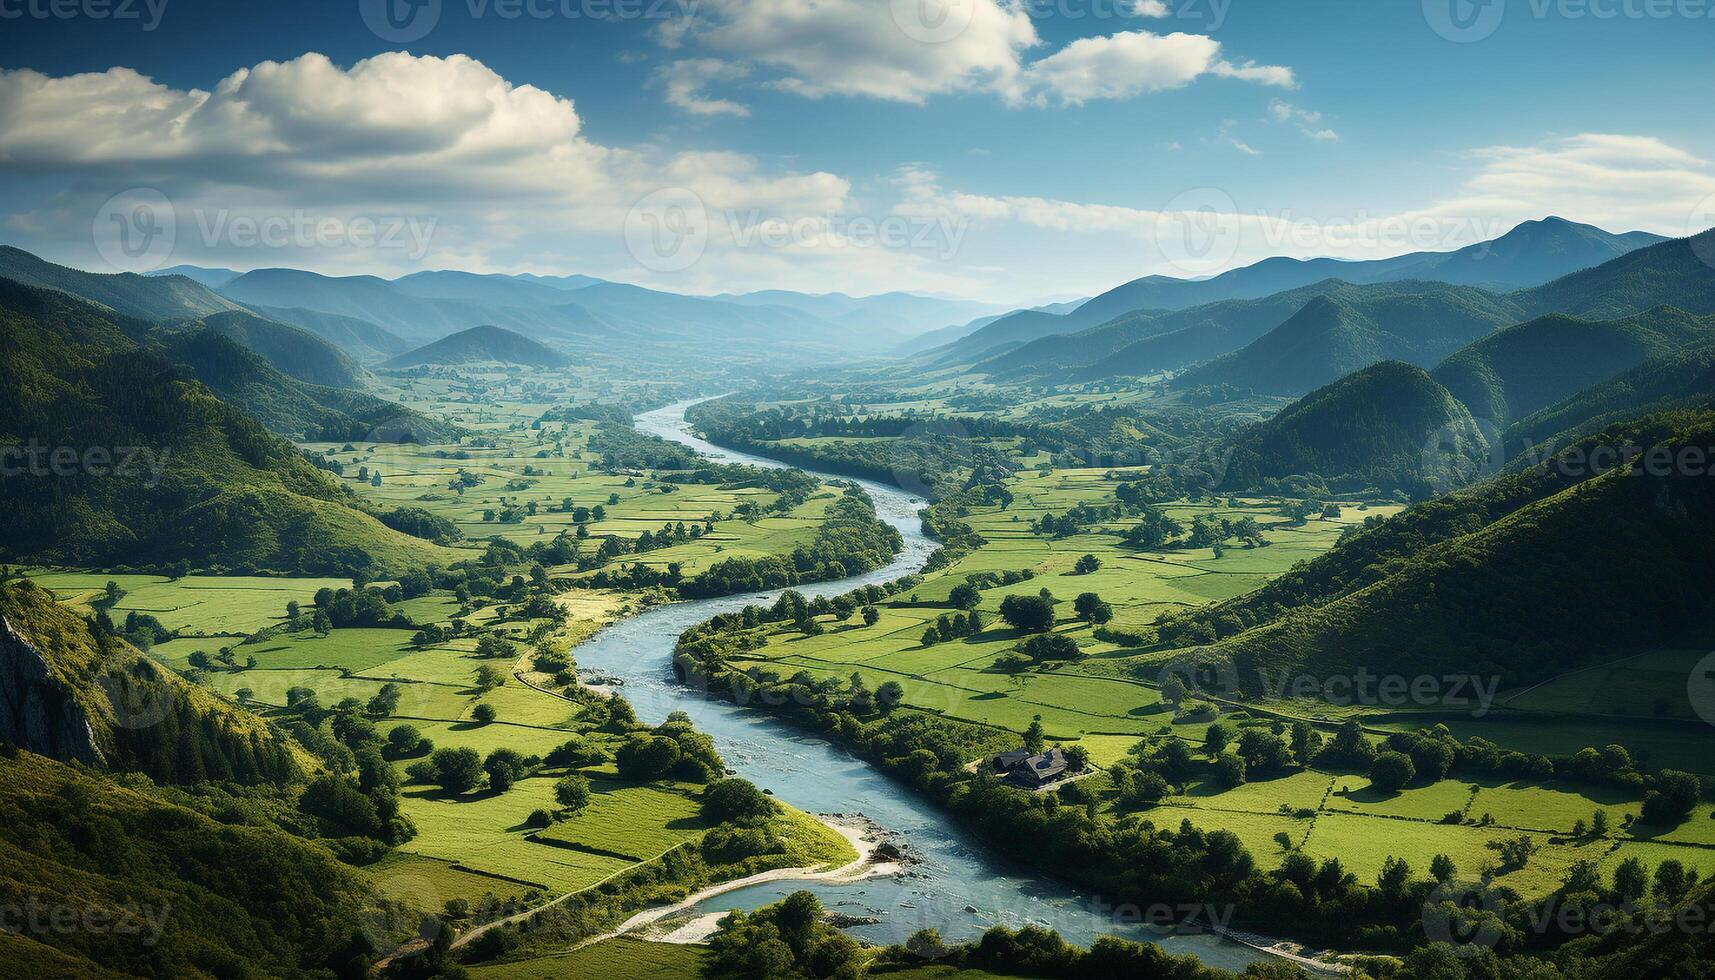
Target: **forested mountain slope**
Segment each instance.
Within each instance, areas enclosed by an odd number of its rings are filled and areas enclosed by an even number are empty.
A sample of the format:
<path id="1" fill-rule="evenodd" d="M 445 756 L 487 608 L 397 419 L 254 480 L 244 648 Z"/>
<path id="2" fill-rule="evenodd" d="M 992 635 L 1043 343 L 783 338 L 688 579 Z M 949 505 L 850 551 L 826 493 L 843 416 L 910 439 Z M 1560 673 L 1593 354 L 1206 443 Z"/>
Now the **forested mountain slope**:
<path id="1" fill-rule="evenodd" d="M 350 494 L 248 415 L 218 399 L 206 387 L 181 375 L 165 357 L 134 342 L 105 311 L 60 293 L 0 281 L 0 358 L 0 419 L 5 442 L 17 447 L 29 473 L 0 483 L 0 550 L 8 561 L 27 559 L 78 564 L 165 566 L 183 560 L 204 567 L 298 571 L 368 568 L 396 570 L 446 559 L 441 549 L 387 528 L 355 506 Z M 60 452 L 58 465 L 42 453 Z"/>

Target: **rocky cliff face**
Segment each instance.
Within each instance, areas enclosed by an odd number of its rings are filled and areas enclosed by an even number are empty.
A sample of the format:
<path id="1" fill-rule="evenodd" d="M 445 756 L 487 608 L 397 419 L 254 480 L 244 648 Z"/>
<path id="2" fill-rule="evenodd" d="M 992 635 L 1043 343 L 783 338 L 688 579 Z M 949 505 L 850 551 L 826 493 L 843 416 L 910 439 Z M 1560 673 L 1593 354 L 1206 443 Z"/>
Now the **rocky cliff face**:
<path id="1" fill-rule="evenodd" d="M 103 761 L 88 714 L 65 685 L 53 676 L 41 652 L 14 628 L 10 620 L 0 617 L 0 738 L 26 750 L 59 760 L 99 764 Z"/>

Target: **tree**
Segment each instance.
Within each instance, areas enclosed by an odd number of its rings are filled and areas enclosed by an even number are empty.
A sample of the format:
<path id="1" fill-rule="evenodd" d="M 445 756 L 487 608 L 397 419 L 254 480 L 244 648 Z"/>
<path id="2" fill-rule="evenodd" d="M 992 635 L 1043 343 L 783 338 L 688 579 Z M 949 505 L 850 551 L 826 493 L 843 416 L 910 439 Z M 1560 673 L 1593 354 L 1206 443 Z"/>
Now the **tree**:
<path id="1" fill-rule="evenodd" d="M 978 588 L 973 584 L 966 582 L 954 587 L 949 594 L 949 602 L 953 607 L 963 610 L 970 610 L 979 605 L 981 600 L 981 594 Z"/>
<path id="2" fill-rule="evenodd" d="M 1029 633 L 1044 633 L 1053 628 L 1055 620 L 1052 602 L 1041 597 L 1023 596 L 1006 596 L 1000 604 L 1000 615 L 1008 624 L 1021 631 Z"/>
<path id="3" fill-rule="evenodd" d="M 1609 818 L 1606 811 L 1598 809 L 1593 813 L 1591 825 L 1591 833 L 1596 836 L 1605 836 L 1609 829 Z"/>
<path id="4" fill-rule="evenodd" d="M 940 635 L 936 627 L 930 626 L 925 629 L 921 637 L 921 644 L 925 647 L 931 647 L 940 641 Z"/>
<path id="5" fill-rule="evenodd" d="M 1640 860 L 1635 857 L 1628 857 L 1617 865 L 1613 874 L 1613 889 L 1616 899 L 1622 903 L 1629 903 L 1645 896 L 1649 887 L 1648 873 Z"/>
<path id="6" fill-rule="evenodd" d="M 1033 754 L 1042 752 L 1045 740 L 1045 734 L 1039 716 L 1035 716 L 1023 734 L 1023 746 Z"/>
<path id="7" fill-rule="evenodd" d="M 564 808 L 574 814 L 583 812 L 591 800 L 591 783 L 587 777 L 574 773 L 563 777 L 556 781 L 554 788 L 556 801 Z"/>
<path id="8" fill-rule="evenodd" d="M 1035 662 L 1078 659 L 1083 655 L 1076 642 L 1066 635 L 1057 633 L 1046 633 L 1032 636 L 1017 644 L 1014 648 L 1020 653 L 1030 657 Z"/>
<path id="9" fill-rule="evenodd" d="M 862 608 L 862 614 L 863 621 L 866 626 L 873 626 L 879 621 L 880 617 L 879 609 L 872 605 L 867 605 Z"/>
<path id="10" fill-rule="evenodd" d="M 1226 723 L 1216 722 L 1209 725 L 1205 732 L 1205 746 L 1211 756 L 1219 756 L 1227 746 L 1231 738 L 1231 729 Z"/>
<path id="11" fill-rule="evenodd" d="M 331 620 L 326 612 L 319 608 L 315 612 L 312 619 L 312 627 L 315 632 L 325 635 L 331 632 L 332 626 Z"/>
<path id="12" fill-rule="evenodd" d="M 1682 899 L 1699 878 L 1696 871 L 1687 869 L 1679 860 L 1671 858 L 1664 861 L 1658 866 L 1654 876 L 1651 893 L 1657 900 L 1666 903 L 1677 903 Z"/>
<path id="13" fill-rule="evenodd" d="M 632 737 L 622 744 L 616 754 L 616 765 L 621 777 L 633 781 L 646 781 L 658 778 L 669 772 L 682 758 L 682 751 L 678 743 L 672 738 L 650 734 L 641 734 Z"/>
<path id="14" fill-rule="evenodd" d="M 1085 554 L 1076 561 L 1074 568 L 1075 573 L 1080 574 L 1089 574 L 1098 570 L 1101 566 L 1101 562 L 1097 557 L 1092 554 Z"/>
<path id="15" fill-rule="evenodd" d="M 482 703 L 475 706 L 472 712 L 473 720 L 480 724 L 485 725 L 493 722 L 496 717 L 496 709 L 490 704 Z"/>
<path id="16" fill-rule="evenodd" d="M 1678 824 L 1690 816 L 1701 796 L 1700 780 L 1694 775 L 1680 771 L 1664 769 L 1658 774 L 1655 787 L 1646 794 L 1642 806 L 1641 819 L 1644 823 L 1667 825 Z"/>
<path id="17" fill-rule="evenodd" d="M 703 814 L 713 821 L 722 822 L 763 818 L 773 815 L 777 810 L 776 804 L 750 781 L 739 778 L 725 778 L 712 783 L 704 792 L 701 804 Z"/>
<path id="18" fill-rule="evenodd" d="M 506 748 L 500 748 L 491 752 L 484 762 L 484 768 L 488 775 L 490 788 L 498 792 L 504 792 L 527 774 L 529 766 L 523 756 L 514 750 Z"/>
<path id="19" fill-rule="evenodd" d="M 1177 706 L 1184 698 L 1186 694 L 1186 688 L 1182 679 L 1176 674 L 1168 674 L 1170 675 L 1160 683 L 1160 692 L 1163 699 L 1166 703 Z"/>
<path id="20" fill-rule="evenodd" d="M 1074 609 L 1079 619 L 1089 623 L 1098 624 L 1107 623 L 1112 617 L 1112 607 L 1101 599 L 1098 594 L 1091 592 L 1086 592 L 1080 594 L 1074 601 Z"/>
<path id="21" fill-rule="evenodd" d="M 1456 866 L 1452 859 L 1444 854 L 1437 854 L 1432 859 L 1430 865 L 1430 875 L 1439 884 L 1444 884 L 1453 879 L 1457 872 Z"/>
<path id="22" fill-rule="evenodd" d="M 397 755 L 402 756 L 409 755 L 417 751 L 423 742 L 423 738 L 418 729 L 408 724 L 400 724 L 389 730 L 387 738 L 389 747 Z"/>
<path id="23" fill-rule="evenodd" d="M 897 681 L 889 680 L 880 685 L 874 693 L 874 701 L 883 712 L 888 712 L 903 702 L 905 695 L 905 690 L 902 684 Z"/>
<path id="24" fill-rule="evenodd" d="M 1396 793 L 1403 789 L 1415 776 L 1415 768 L 1409 756 L 1399 752 L 1389 751 L 1377 756 L 1370 769 L 1371 785 L 1383 793 Z"/>
<path id="25" fill-rule="evenodd" d="M 492 665 L 485 664 L 478 667 L 475 677 L 475 686 L 479 692 L 485 693 L 502 685 L 505 675 L 501 670 Z"/>
<path id="26" fill-rule="evenodd" d="M 1245 783 L 1247 778 L 1247 769 L 1244 759 L 1235 753 L 1226 753 L 1219 756 L 1214 762 L 1214 777 L 1219 784 L 1227 788 L 1234 788 Z"/>
<path id="27" fill-rule="evenodd" d="M 432 772 L 432 780 L 448 793 L 459 794 L 469 791 L 479 785 L 483 775 L 482 759 L 473 748 L 442 748 L 436 750 L 428 761 Z"/>

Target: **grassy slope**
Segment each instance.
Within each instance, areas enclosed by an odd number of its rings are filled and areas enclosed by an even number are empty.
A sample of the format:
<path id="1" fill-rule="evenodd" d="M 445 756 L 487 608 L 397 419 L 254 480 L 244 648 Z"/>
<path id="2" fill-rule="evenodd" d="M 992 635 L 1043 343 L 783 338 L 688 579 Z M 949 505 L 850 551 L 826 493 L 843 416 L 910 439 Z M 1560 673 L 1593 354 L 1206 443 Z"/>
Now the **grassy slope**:
<path id="1" fill-rule="evenodd" d="M 1185 374 L 1175 384 L 1186 387 L 1210 384 L 1226 384 L 1267 394 L 1297 395 L 1381 360 L 1395 359 L 1427 366 L 1512 319 L 1510 305 L 1483 290 L 1423 283 L 1414 293 L 1401 286 L 1350 288 L 1313 299 L 1278 327 L 1248 345 Z"/>
<path id="2" fill-rule="evenodd" d="M 1615 375 L 1651 357 L 1708 338 L 1715 332 L 1715 318 L 1698 318 L 1668 306 L 1616 320 L 1590 321 L 1563 315 L 1550 315 L 1497 332 L 1458 351 L 1434 370 L 1434 376 L 1477 416 L 1503 426 Z"/>
<path id="3" fill-rule="evenodd" d="M 5 371 L 0 373 L 0 413 L 7 443 L 86 450 L 96 446 L 116 457 L 128 446 L 148 449 L 128 475 L 35 476 L 5 481 L 2 530 L 7 557 L 105 565 L 186 560 L 201 565 L 312 571 L 351 563 L 366 553 L 382 571 L 446 560 L 443 550 L 391 530 L 351 506 L 350 497 L 292 448 L 197 383 L 183 380 L 164 360 L 128 340 L 124 326 L 96 307 L 52 292 L 0 281 L 0 334 L 6 338 Z M 157 474 L 147 463 L 164 463 Z"/>
<path id="4" fill-rule="evenodd" d="M 1456 485 L 1458 472 L 1475 472 L 1487 458 L 1488 448 L 1469 413 L 1419 367 L 1394 361 L 1373 365 L 1320 389 L 1235 437 L 1225 485 L 1233 487 L 1253 486 L 1259 479 L 1309 473 L 1364 485 L 1399 486 L 1439 480 Z"/>
<path id="5" fill-rule="evenodd" d="M 1317 608 L 1301 608 L 1282 619 L 1224 642 L 1216 649 L 1243 664 L 1300 665 L 1338 672 L 1362 664 L 1373 670 L 1405 670 L 1410 674 L 1448 670 L 1497 675 L 1514 682 L 1547 676 L 1551 669 L 1599 654 L 1660 645 L 1697 623 L 1711 582 L 1711 490 L 1706 476 L 1635 474 L 1621 468 L 1557 492 L 1468 533 L 1421 548 L 1376 581 Z M 1696 414 L 1667 419 L 1657 443 L 1672 448 L 1715 445 L 1715 416 Z M 1599 627 L 1567 631 L 1570 623 Z"/>
<path id="6" fill-rule="evenodd" d="M 23 969 L 16 975 L 101 976 L 104 969 L 132 975 L 203 977 L 250 971 L 266 976 L 291 976 L 305 968 L 346 961 L 368 887 L 322 848 L 269 827 L 225 825 L 142 792 L 27 752 L 0 761 L 0 904 L 23 906 L 32 901 L 53 908 L 148 912 L 164 925 L 158 943 L 148 944 L 149 926 L 141 934 L 117 929 L 28 930 L 19 936 L 4 936 L 8 970 Z M 30 962 L 51 972 L 31 973 Z"/>

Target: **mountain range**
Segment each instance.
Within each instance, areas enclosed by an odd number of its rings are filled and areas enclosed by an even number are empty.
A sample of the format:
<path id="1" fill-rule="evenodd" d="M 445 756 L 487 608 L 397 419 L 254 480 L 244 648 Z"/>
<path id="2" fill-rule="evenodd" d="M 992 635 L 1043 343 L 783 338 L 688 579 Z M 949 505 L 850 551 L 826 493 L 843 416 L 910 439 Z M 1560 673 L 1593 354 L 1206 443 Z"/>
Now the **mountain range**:
<path id="1" fill-rule="evenodd" d="M 1501 237 L 1449 252 L 1417 252 L 1386 259 L 1361 261 L 1274 257 L 1206 279 L 1186 280 L 1154 275 L 1129 282 L 1097 296 L 1063 315 L 1026 310 L 998 319 L 967 336 L 924 355 L 945 363 L 973 363 L 1034 340 L 1088 331 L 1126 317 L 1150 317 L 1224 301 L 1259 299 L 1328 280 L 1358 285 L 1416 280 L 1478 286 L 1501 292 L 1537 286 L 1663 240 L 1660 236 L 1641 232 L 1613 234 L 1591 226 L 1553 217 L 1522 223 Z M 1124 345 L 1109 344 L 1104 353 Z"/>

